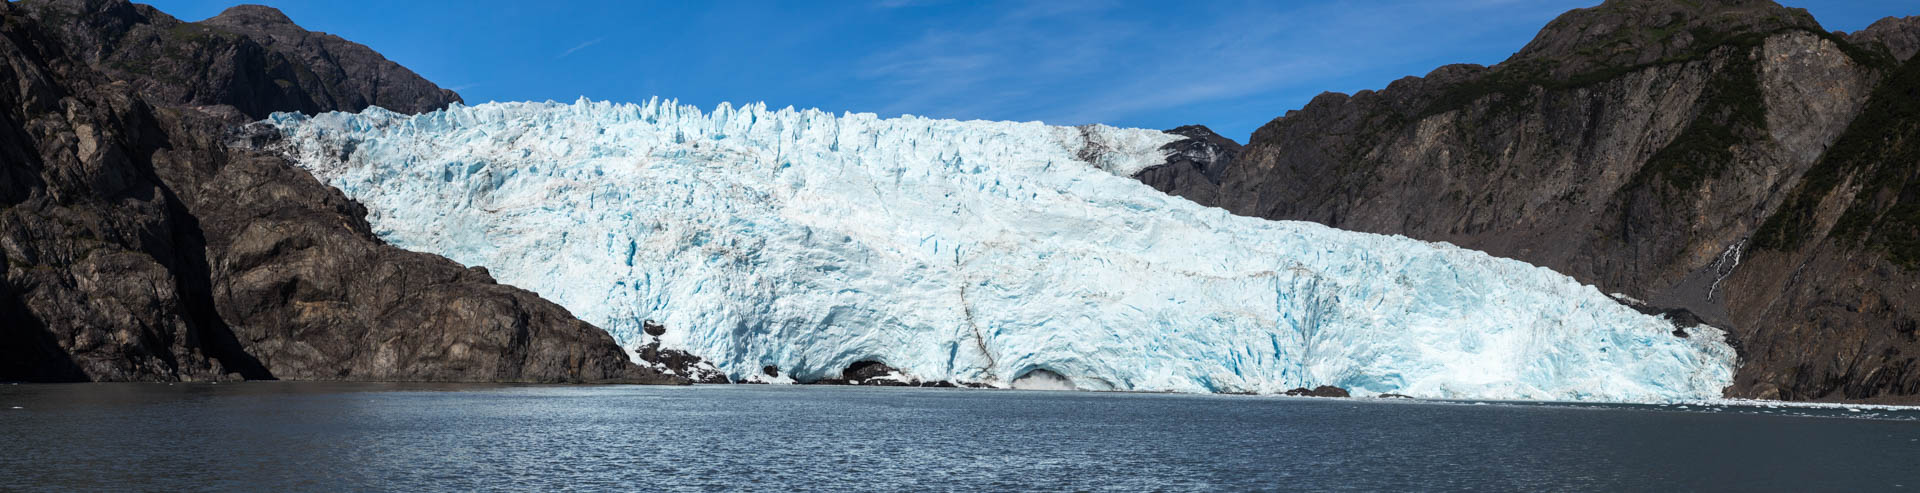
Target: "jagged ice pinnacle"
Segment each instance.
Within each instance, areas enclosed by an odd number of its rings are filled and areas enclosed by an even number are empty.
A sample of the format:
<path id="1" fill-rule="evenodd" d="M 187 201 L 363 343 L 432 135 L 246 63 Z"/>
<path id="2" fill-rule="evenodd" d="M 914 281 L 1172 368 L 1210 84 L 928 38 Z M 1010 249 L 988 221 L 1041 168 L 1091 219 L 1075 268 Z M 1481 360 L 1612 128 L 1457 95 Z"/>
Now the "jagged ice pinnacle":
<path id="1" fill-rule="evenodd" d="M 554 300 L 630 347 L 655 341 L 640 328 L 650 318 L 670 328 L 657 342 L 707 358 L 737 380 L 772 364 L 800 381 L 832 377 L 855 361 L 880 361 L 921 379 L 1005 384 L 1044 369 L 1083 389 L 1280 392 L 1297 386 L 1336 385 L 1362 395 L 1388 392 L 1440 398 L 1655 401 L 1714 398 L 1730 383 L 1735 356 L 1718 329 L 1696 326 L 1679 338 L 1665 319 L 1643 315 L 1586 286 L 1546 269 L 1440 243 L 1336 230 L 1315 223 L 1249 219 L 1162 194 L 1124 176 L 1165 160 L 1160 146 L 1179 137 L 1148 130 L 844 114 L 723 104 L 710 113 L 668 101 L 615 104 L 582 100 L 575 103 L 493 103 L 411 116 L 371 108 L 359 114 L 275 115 L 268 121 L 287 137 L 278 145 L 301 166 L 368 206 L 377 233 L 397 246 L 444 255 Z"/>

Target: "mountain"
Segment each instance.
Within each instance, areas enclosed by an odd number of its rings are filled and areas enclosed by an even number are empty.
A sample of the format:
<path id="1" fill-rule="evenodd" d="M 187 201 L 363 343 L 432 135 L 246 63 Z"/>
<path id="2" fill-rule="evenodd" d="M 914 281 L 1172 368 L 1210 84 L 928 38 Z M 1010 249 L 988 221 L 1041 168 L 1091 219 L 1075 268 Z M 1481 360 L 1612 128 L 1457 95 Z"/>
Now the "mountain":
<path id="1" fill-rule="evenodd" d="M 1093 166 L 1235 214 L 1446 242 L 1546 267 L 1620 296 L 1642 312 L 1724 328 L 1740 360 L 1729 395 L 1800 400 L 1897 398 L 1920 394 L 1920 292 L 1920 198 L 1914 145 L 1920 18 L 1886 19 L 1856 33 L 1829 33 L 1804 11 L 1753 0 L 1615 0 L 1562 15 L 1507 61 L 1494 66 L 1454 65 L 1352 95 L 1328 93 L 1260 128 L 1244 147 L 1195 125 L 1159 134 L 1089 128 L 1032 130 L 1014 148 L 1054 156 L 1054 166 Z M 293 163 L 339 181 L 323 155 L 292 162 L 281 152 L 313 143 L 287 140 L 296 120 L 248 126 L 275 113 L 345 111 L 386 119 L 451 107 L 471 116 L 458 97 L 357 43 L 304 30 L 270 7 L 241 6 L 196 23 L 122 0 L 25 0 L 1 10 L 0 175 L 0 380 L 207 380 L 245 378 L 392 380 L 677 382 L 750 377 L 761 362 L 788 376 L 827 378 L 879 354 L 865 351 L 791 360 L 766 346 L 723 344 L 719 335 L 783 325 L 841 330 L 819 318 L 851 316 L 832 302 L 804 310 L 757 297 L 688 320 L 684 301 L 620 308 L 540 283 L 536 267 L 567 258 L 492 258 L 443 238 L 402 237 L 389 208 L 366 206 Z M 1116 388 L 1249 389 L 1343 383 L 1364 390 L 1389 387 L 1387 376 L 1336 368 L 1401 368 L 1379 358 L 1408 359 L 1403 341 L 1358 345 L 1354 325 L 1310 323 L 1300 337 L 1361 352 L 1305 359 L 1301 368 L 1256 365 L 1216 380 L 1159 380 L 1111 369 L 979 364 L 1000 384 L 1043 369 L 1060 378 L 1094 375 Z M 1237 221 L 1117 192 L 1125 205 L 1094 201 L 1030 213 L 1035 221 L 1078 210 L 1118 239 L 1168 213 L 1199 223 L 1284 231 L 1329 244 L 1379 246 L 1338 232 Z M 1153 244 L 1126 254 L 1164 268 L 1154 294 L 1205 268 L 1258 266 L 1241 255 L 1273 244 L 1191 230 L 1194 259 L 1162 259 Z M 674 166 L 745 166 L 790 148 L 751 140 L 683 141 L 692 131 L 655 140 Z M 1051 168 L 940 192 L 986 204 L 1021 182 L 1033 197 L 1068 177 L 1075 186 L 1105 182 Z M 1637 346 L 1577 346 L 1590 368 L 1554 370 L 1589 375 L 1621 374 L 1591 350 L 1633 347 L 1663 355 L 1717 354 L 1689 327 Z M 855 231 L 854 215 L 792 219 L 784 206 L 742 201 L 740 215 L 825 231 Z M 950 154 L 900 156 L 897 174 L 932 165 L 974 171 L 1003 156 L 952 148 Z M 688 125 L 724 128 L 775 116 L 763 108 L 702 114 L 692 109 L 664 110 Z M 1611 331 L 1653 327 L 1579 292 L 1576 309 L 1540 319 L 1630 319 Z M 1664 376 L 1635 380 L 1641 389 L 1691 389 L 1711 365 L 1659 365 Z M 1024 217 L 993 213 L 1001 229 L 960 222 L 949 242 L 979 242 L 1025 228 Z M 1435 372 L 1397 372 L 1399 385 L 1440 395 L 1479 395 Z M 1520 333 L 1455 319 L 1442 325 L 1387 324 L 1396 329 L 1507 337 Z M 1324 272 L 1400 274 L 1368 259 L 1315 259 Z M 929 378 L 966 376 L 927 357 L 885 363 Z M 671 271 L 644 278 L 658 287 L 744 280 Z M 551 180 L 554 165 L 471 183 L 491 198 L 507 178 Z M 1384 290 L 1350 279 L 1333 290 L 1342 303 L 1373 299 Z M 1560 287 L 1559 277 L 1462 267 L 1460 271 Z M 1577 395 L 1581 386 L 1525 379 L 1531 395 Z M 528 291 L 496 282 L 494 271 L 388 245 L 387 239 L 489 267 Z M 1015 251 L 1072 258 L 1092 248 L 1059 243 Z M 1430 302 L 1399 300 L 1395 314 L 1442 317 Z M 829 262 L 795 279 L 845 279 L 849 267 Z M 1152 312 L 1140 320 L 1218 328 L 1184 314 Z M 1181 369 L 1213 368 L 1224 357 L 1194 348 Z M 1042 337 L 1005 350 L 1067 355 Z M 1445 264 L 1508 265 L 1462 253 L 1444 253 Z M 1443 246 L 1388 242 L 1396 252 L 1455 252 Z M 734 177 L 737 190 L 778 190 L 752 177 Z M 763 325 L 715 325 L 714 319 L 772 317 Z M 566 155 L 576 149 L 552 142 L 522 151 Z M 332 149 L 343 164 L 368 151 L 353 145 Z M 904 293 L 866 300 L 912 307 Z M 694 223 L 714 234 L 749 224 Z M 1335 303 L 1329 312 L 1357 316 L 1361 309 Z M 836 142 L 820 155 L 845 159 Z M 634 256 L 656 245 L 627 242 Z M 887 184 L 868 176 L 876 198 Z M 1259 315 L 1288 320 L 1289 308 Z M 1086 317 L 1128 327 L 1100 312 Z"/>
<path id="2" fill-rule="evenodd" d="M 1209 200 L 1218 189 L 1226 170 L 1242 151 L 1241 145 L 1214 132 L 1205 126 L 1189 125 L 1165 131 L 1184 138 L 1164 145 L 1162 149 L 1171 153 L 1165 163 L 1145 168 L 1133 174 L 1134 178 L 1166 193 L 1183 196 L 1196 201 Z"/>
<path id="3" fill-rule="evenodd" d="M 538 292 L 610 331 L 629 348 L 670 347 L 706 358 L 736 381 L 773 373 L 806 382 L 898 372 L 897 380 L 1023 387 L 1044 382 L 1104 390 L 1280 393 L 1335 385 L 1363 396 L 1388 393 L 1437 398 L 1645 401 L 1717 398 L 1731 381 L 1735 355 L 1718 330 L 1644 314 L 1586 285 L 1545 269 L 1449 245 L 1237 216 L 1154 191 L 1125 178 L 1153 166 L 1195 166 L 1187 160 L 1217 158 L 1220 148 L 1173 146 L 1185 136 L 1149 130 L 934 119 L 723 105 L 711 112 L 657 100 L 637 105 L 582 101 L 575 103 L 493 103 L 412 116 L 383 111 L 276 116 L 267 123 L 285 137 L 276 144 L 297 164 L 369 207 L 375 231 L 397 245 L 488 267 L 503 280 Z"/>
<path id="4" fill-rule="evenodd" d="M 1241 215 L 1311 221 L 1345 229 L 1443 241 L 1544 266 L 1659 307 L 1689 312 L 1730 331 L 1743 357 L 1730 396 L 1796 400 L 1887 398 L 1920 394 L 1916 321 L 1920 316 L 1920 217 L 1911 212 L 1920 195 L 1919 163 L 1908 142 L 1916 123 L 1913 53 L 1920 47 L 1920 18 L 1886 19 L 1856 34 L 1826 32 L 1807 12 L 1760 0 L 1611 0 L 1561 15 L 1511 58 L 1495 66 L 1452 65 L 1353 95 L 1327 93 L 1261 127 L 1215 180 L 1135 177 L 1157 188 Z"/>
<path id="5" fill-rule="evenodd" d="M 369 48 L 329 34 L 307 32 L 274 8 L 255 5 L 239 5 L 201 22 L 184 23 L 148 6 L 119 2 L 96 2 L 31 0 L 23 5 L 41 20 L 60 27 L 51 31 L 70 55 L 111 79 L 126 81 L 155 104 L 197 106 L 229 106 L 249 121 L 263 118 L 275 111 L 321 112 L 330 111 L 357 111 L 375 105 L 396 111 L 414 113 L 434 110 L 462 100 L 453 91 L 442 89 Z"/>
<path id="6" fill-rule="evenodd" d="M 305 32 L 268 7 L 237 7 L 206 21 L 186 24 L 148 7 L 119 0 L 31 0 L 0 5 L 0 143 L 0 335 L 0 380 L 59 381 L 152 381 L 253 379 L 580 382 L 685 382 L 633 364 L 607 334 L 532 293 L 495 282 L 485 269 L 467 268 L 439 256 L 404 251 L 380 241 L 365 218 L 366 209 L 272 153 L 249 150 L 274 136 L 237 132 L 235 124 L 274 111 L 358 110 L 374 105 L 424 112 L 459 99 L 361 46 L 328 35 Z"/>

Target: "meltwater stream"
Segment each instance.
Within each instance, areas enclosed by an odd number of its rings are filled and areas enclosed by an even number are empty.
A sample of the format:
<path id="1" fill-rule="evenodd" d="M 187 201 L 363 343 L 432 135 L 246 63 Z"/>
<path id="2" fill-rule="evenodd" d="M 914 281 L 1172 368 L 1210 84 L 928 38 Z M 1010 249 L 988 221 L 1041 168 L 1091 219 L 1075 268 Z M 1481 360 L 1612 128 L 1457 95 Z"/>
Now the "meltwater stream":
<path id="1" fill-rule="evenodd" d="M 1525 405 L 1247 396 L 796 386 L 523 386 L 253 382 L 238 384 L 81 384 L 0 386 L 0 491 L 356 490 L 899 491 L 1117 490 L 1606 491 L 1898 491 L 1920 489 L 1920 410 L 1722 408 L 1717 411 L 1638 405 Z"/>

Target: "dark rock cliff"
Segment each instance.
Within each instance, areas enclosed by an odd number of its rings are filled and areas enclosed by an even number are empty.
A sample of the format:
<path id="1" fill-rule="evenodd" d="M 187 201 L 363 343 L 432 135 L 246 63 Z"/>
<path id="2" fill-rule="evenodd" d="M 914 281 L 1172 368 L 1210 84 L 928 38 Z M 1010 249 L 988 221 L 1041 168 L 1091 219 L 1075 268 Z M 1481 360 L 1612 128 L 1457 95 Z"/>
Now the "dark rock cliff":
<path id="1" fill-rule="evenodd" d="M 1912 121 L 1894 101 L 1920 95 L 1899 83 L 1920 37 L 1914 18 L 1886 20 L 1851 36 L 1827 32 L 1806 12 L 1761 0 L 1613 0 L 1561 15 L 1517 54 L 1497 66 L 1454 65 L 1352 95 L 1328 93 L 1260 128 L 1212 187 L 1150 185 L 1244 215 L 1320 222 L 1339 228 L 1443 241 L 1546 266 L 1607 290 L 1692 313 L 1729 331 L 1744 359 L 1730 395 L 1790 399 L 1869 398 L 1920 394 L 1919 344 L 1914 341 L 1918 272 L 1902 251 L 1912 245 L 1905 211 L 1917 161 L 1899 145 Z"/>
<path id="2" fill-rule="evenodd" d="M 371 233 L 362 207 L 281 159 L 229 143 L 270 138 L 239 131 L 235 123 L 269 111 L 359 109 L 371 103 L 407 111 L 427 110 L 457 98 L 356 44 L 300 30 L 270 8 L 242 6 L 202 23 L 188 24 L 122 0 L 64 0 L 7 3 L 0 10 L 0 211 L 0 380 L 59 381 L 146 381 L 254 379 L 684 383 L 632 364 L 607 334 L 532 293 L 496 283 L 483 269 L 468 269 L 444 258 L 389 247 Z"/>
<path id="3" fill-rule="evenodd" d="M 1136 173 L 1132 177 L 1163 192 L 1186 197 L 1197 201 L 1213 199 L 1212 193 L 1218 189 L 1225 171 L 1239 154 L 1242 148 L 1240 144 L 1217 134 L 1205 126 L 1189 125 L 1165 131 L 1185 138 L 1162 146 L 1162 150 L 1169 152 L 1166 164 L 1148 167 Z"/>
<path id="4" fill-rule="evenodd" d="M 74 57 L 110 78 L 127 81 L 155 104 L 232 107 L 247 119 L 259 119 L 274 111 L 322 112 L 327 111 L 359 111 L 373 104 L 404 114 L 429 111 L 461 100 L 457 94 L 439 87 L 364 46 L 329 34 L 307 32 L 273 8 L 254 5 L 235 6 L 215 17 L 200 22 L 184 23 L 148 6 L 119 2 L 96 2 L 29 0 L 25 6 L 38 19 L 60 26 L 52 32 Z"/>
<path id="5" fill-rule="evenodd" d="M 1909 60 L 1920 48 L 1920 15 L 1901 18 L 1889 17 L 1877 21 L 1865 29 L 1847 36 L 1848 40 L 1858 45 L 1867 46 L 1878 45 L 1886 49 L 1896 60 Z"/>

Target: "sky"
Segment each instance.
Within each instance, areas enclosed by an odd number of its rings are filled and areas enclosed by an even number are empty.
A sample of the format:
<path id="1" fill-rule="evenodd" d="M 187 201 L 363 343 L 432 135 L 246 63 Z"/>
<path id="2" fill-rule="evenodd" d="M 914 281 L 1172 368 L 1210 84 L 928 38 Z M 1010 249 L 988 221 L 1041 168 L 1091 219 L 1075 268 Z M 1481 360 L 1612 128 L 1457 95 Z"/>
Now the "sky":
<path id="1" fill-rule="evenodd" d="M 1521 48 L 1546 23 L 1565 10 L 1595 5 L 1599 0 L 1563 0 L 1037 1 L 883 0 L 855 1 L 438 1 L 282 0 L 269 3 L 309 30 L 332 33 L 369 46 L 474 104 L 495 101 L 592 99 L 637 102 L 656 96 L 710 109 L 721 102 L 899 115 L 1158 128 L 1200 123 L 1243 143 L 1255 128 L 1327 91 L 1354 93 L 1451 63 L 1496 64 Z M 1855 31 L 1884 16 L 1920 15 L 1920 0 L 1788 0 L 1785 4 L 1808 9 L 1829 30 Z M 201 20 L 237 3 L 232 0 L 157 0 L 145 2 L 186 21 Z"/>

